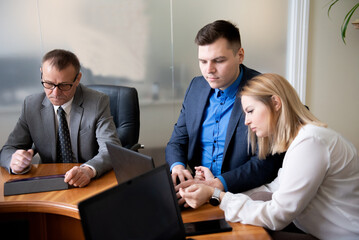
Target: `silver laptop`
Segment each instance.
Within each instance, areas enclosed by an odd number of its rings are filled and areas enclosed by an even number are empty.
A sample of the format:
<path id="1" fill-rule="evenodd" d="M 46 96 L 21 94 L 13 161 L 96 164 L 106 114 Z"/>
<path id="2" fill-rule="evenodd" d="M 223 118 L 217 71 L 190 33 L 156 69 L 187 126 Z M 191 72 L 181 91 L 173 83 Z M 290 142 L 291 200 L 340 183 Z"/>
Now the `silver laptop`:
<path id="1" fill-rule="evenodd" d="M 152 157 L 145 155 L 111 143 L 106 143 L 110 157 L 111 161 L 116 177 L 118 184 L 120 184 L 154 169 L 154 162 Z"/>

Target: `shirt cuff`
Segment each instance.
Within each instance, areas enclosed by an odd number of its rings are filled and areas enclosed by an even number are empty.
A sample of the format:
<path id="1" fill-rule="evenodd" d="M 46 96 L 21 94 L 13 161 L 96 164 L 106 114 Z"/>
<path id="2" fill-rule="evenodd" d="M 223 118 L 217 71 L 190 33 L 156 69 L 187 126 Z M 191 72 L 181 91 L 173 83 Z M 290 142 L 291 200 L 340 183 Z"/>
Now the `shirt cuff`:
<path id="1" fill-rule="evenodd" d="M 228 190 L 228 189 L 225 179 L 220 175 L 221 176 L 217 176 L 217 177 L 221 182 L 224 188 L 224 192 L 227 192 Z"/>
<path id="2" fill-rule="evenodd" d="M 92 169 L 95 175 L 94 174 L 94 179 L 97 175 L 97 172 L 95 168 L 94 167 L 89 165 L 85 163 L 86 164 L 82 164 L 81 167 L 86 166 Z"/>
<path id="3" fill-rule="evenodd" d="M 17 175 L 21 175 L 26 173 L 30 171 L 32 167 L 32 164 L 30 164 L 27 168 L 22 171 L 23 172 L 17 173 L 13 172 L 11 168 L 10 169 L 11 174 Z"/>
<path id="4" fill-rule="evenodd" d="M 170 171 L 172 171 L 173 167 L 178 166 L 176 165 L 181 165 L 185 167 L 186 169 L 186 165 L 184 163 L 180 162 L 177 162 L 173 163 L 170 167 Z"/>
<path id="5" fill-rule="evenodd" d="M 228 205 L 228 200 L 229 202 L 234 199 L 232 199 L 233 194 L 229 192 L 226 192 L 221 201 L 219 206 L 221 210 L 222 209 L 225 213 L 226 208 Z"/>

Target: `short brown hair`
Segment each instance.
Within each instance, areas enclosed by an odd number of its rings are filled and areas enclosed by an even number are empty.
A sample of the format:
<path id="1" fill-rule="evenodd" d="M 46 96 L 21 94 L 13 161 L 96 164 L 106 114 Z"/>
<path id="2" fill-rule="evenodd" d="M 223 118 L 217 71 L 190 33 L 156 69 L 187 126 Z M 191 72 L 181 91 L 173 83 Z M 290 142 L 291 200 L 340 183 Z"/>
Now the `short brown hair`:
<path id="1" fill-rule="evenodd" d="M 46 53 L 42 59 L 42 64 L 47 61 L 50 61 L 50 65 L 54 66 L 55 67 L 60 71 L 71 65 L 75 68 L 76 73 L 80 73 L 80 63 L 76 55 L 72 52 L 61 49 L 55 49 L 51 51 L 47 53 Z"/>
<path id="2" fill-rule="evenodd" d="M 198 46 L 202 46 L 211 44 L 213 43 L 220 38 L 224 38 L 228 41 L 230 45 L 229 47 L 232 48 L 235 53 L 241 48 L 241 39 L 239 30 L 235 25 L 228 21 L 222 20 L 218 20 L 214 22 L 209 24 L 208 24 L 199 30 L 195 38 L 195 42 Z"/>

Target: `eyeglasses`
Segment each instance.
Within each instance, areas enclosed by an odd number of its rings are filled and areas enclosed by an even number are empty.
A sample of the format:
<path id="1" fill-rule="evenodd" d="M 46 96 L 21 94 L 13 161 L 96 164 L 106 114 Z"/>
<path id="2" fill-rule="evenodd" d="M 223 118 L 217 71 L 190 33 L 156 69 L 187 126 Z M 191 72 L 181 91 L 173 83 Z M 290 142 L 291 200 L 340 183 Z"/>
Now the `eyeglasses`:
<path id="1" fill-rule="evenodd" d="M 64 91 L 68 91 L 72 88 L 73 84 L 64 83 L 56 84 L 49 82 L 41 81 L 41 85 L 42 84 L 44 88 L 51 90 L 55 89 L 57 86 L 59 90 Z M 73 81 L 74 82 L 75 82 L 77 78 L 79 73 L 77 73 Z M 42 72 L 41 74 L 41 80 L 42 78 Z"/>

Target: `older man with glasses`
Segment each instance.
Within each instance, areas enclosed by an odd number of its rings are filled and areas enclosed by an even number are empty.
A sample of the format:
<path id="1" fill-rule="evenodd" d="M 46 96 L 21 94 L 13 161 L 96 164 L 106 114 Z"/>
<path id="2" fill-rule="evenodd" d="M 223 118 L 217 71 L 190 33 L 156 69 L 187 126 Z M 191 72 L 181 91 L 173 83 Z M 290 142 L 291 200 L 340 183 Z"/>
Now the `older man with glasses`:
<path id="1" fill-rule="evenodd" d="M 11 174 L 23 174 L 30 170 L 33 157 L 38 152 L 42 163 L 84 163 L 80 166 L 72 168 L 65 175 L 65 181 L 74 186 L 83 187 L 89 183 L 92 178 L 100 176 L 111 168 L 111 165 L 105 142 L 110 142 L 121 145 L 117 135 L 115 125 L 111 116 L 108 97 L 104 94 L 91 90 L 80 84 L 81 76 L 79 59 L 73 53 L 65 50 L 56 49 L 46 53 L 42 60 L 41 73 L 41 83 L 44 88 L 44 93 L 36 94 L 27 97 L 24 102 L 21 115 L 13 131 L 1 151 L 0 162 L 2 167 L 6 168 Z"/>

